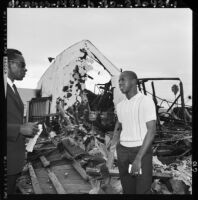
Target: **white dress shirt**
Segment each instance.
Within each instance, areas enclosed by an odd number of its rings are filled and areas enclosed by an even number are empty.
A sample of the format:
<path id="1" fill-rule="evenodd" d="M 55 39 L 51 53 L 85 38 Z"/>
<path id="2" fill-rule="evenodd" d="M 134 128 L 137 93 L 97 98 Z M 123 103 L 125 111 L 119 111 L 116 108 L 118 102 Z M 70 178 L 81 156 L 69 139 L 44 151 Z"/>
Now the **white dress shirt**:
<path id="1" fill-rule="evenodd" d="M 15 92 L 13 86 L 14 82 L 11 81 L 10 78 L 7 77 L 7 82 L 12 89 L 15 94 Z"/>

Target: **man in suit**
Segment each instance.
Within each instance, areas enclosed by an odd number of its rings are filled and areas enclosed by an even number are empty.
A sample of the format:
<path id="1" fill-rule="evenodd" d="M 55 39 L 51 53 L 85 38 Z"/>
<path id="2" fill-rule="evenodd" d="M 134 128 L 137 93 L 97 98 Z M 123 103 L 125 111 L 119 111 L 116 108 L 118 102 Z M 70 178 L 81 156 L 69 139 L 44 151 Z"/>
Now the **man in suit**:
<path id="1" fill-rule="evenodd" d="M 25 137 L 33 137 L 38 131 L 38 127 L 36 123 L 27 123 L 23 124 L 24 105 L 20 97 L 16 87 L 14 83 L 15 80 L 20 81 L 24 78 L 27 70 L 25 66 L 26 66 L 25 61 L 23 57 L 21 52 L 15 49 L 7 49 L 8 63 L 8 67 L 7 90 L 7 146 L 7 178 L 8 194 L 14 194 L 16 189 L 16 180 L 23 168 L 25 159 Z"/>

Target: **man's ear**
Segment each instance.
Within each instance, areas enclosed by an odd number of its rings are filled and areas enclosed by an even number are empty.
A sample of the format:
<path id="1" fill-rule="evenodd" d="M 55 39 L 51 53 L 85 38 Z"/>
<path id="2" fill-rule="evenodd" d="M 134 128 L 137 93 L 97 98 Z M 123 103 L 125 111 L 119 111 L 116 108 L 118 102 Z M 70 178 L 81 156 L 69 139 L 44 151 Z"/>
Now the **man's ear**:
<path id="1" fill-rule="evenodd" d="M 11 69 L 13 64 L 12 62 L 8 62 L 7 73 L 7 74 L 9 77 L 11 72 L 12 74 L 11 70 L 12 71 Z"/>
<path id="2" fill-rule="evenodd" d="M 132 83 L 135 85 L 137 85 L 137 80 L 136 79 L 132 79 Z"/>
<path id="3" fill-rule="evenodd" d="M 8 62 L 7 69 L 8 74 L 9 73 L 11 66 L 10 65 L 12 64 Z"/>

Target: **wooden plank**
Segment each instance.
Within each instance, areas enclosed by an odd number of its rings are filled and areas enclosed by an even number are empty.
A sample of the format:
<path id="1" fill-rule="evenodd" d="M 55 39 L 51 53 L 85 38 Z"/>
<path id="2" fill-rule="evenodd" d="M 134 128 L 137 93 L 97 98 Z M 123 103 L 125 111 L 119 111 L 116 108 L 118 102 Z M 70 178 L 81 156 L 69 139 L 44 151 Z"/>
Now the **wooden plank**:
<path id="1" fill-rule="evenodd" d="M 101 173 L 99 169 L 95 168 L 91 168 L 87 167 L 86 170 L 86 172 L 90 175 L 97 176 L 101 175 Z M 119 177 L 119 173 L 118 169 L 110 169 L 109 172 L 110 176 Z"/>
<path id="2" fill-rule="evenodd" d="M 45 169 L 46 168 L 38 168 L 36 169 L 35 170 L 35 171 L 37 175 L 40 185 L 43 191 L 43 194 L 55 194 L 57 193 L 50 180 L 47 172 Z"/>
<path id="3" fill-rule="evenodd" d="M 83 179 L 82 178 L 78 172 L 71 166 L 70 170 L 64 170 L 64 167 L 62 166 L 54 166 L 53 168 L 53 172 L 54 172 L 61 182 L 63 186 L 67 188 L 67 192 L 70 193 L 79 193 L 79 190 L 83 189 L 84 190 L 86 189 L 88 194 L 88 192 L 91 188 L 91 186 L 88 182 Z M 65 176 L 65 172 L 69 174 Z"/>
<path id="4" fill-rule="evenodd" d="M 173 137 L 169 139 L 164 139 L 158 140 L 160 139 L 156 140 L 158 139 L 154 140 L 154 143 L 159 143 L 170 142 L 177 141 L 181 140 L 190 139 L 193 137 L 191 136 L 182 136 L 184 137 L 178 136 L 180 137 Z"/>
<path id="5" fill-rule="evenodd" d="M 28 166 L 31 179 L 33 188 L 35 194 L 43 194 L 43 193 L 38 180 L 36 176 L 35 172 L 31 163 L 29 163 Z"/>
<path id="6" fill-rule="evenodd" d="M 61 155 L 61 158 L 65 158 L 69 160 L 73 160 L 73 157 L 65 150 L 64 150 Z"/>
<path id="7" fill-rule="evenodd" d="M 70 170 L 74 168 L 70 165 L 72 164 L 63 164 L 65 165 L 51 166 L 51 169 L 56 170 Z"/>
<path id="8" fill-rule="evenodd" d="M 54 173 L 56 173 L 57 176 L 62 176 L 60 177 L 65 179 L 63 180 L 67 182 L 72 181 L 79 181 L 83 183 L 88 183 L 83 179 L 82 178 L 78 172 L 74 169 L 70 170 L 56 170 L 58 169 L 54 170 L 53 169 Z"/>
<path id="9" fill-rule="evenodd" d="M 59 181 L 54 173 L 55 172 L 53 172 L 48 169 L 47 168 L 48 174 L 48 175 L 54 186 L 58 194 L 67 194 L 67 193 Z"/>
<path id="10" fill-rule="evenodd" d="M 85 181 L 88 181 L 89 179 L 89 177 L 86 172 L 81 166 L 79 162 L 75 160 L 71 154 L 65 150 L 62 152 L 62 157 L 64 157 L 68 159 L 68 158 L 72 160 L 72 163 L 71 164 L 74 168 L 81 176 Z"/>
<path id="11" fill-rule="evenodd" d="M 81 155 L 85 155 L 87 154 L 84 149 L 81 148 L 75 144 L 72 144 L 70 140 L 67 138 L 65 139 L 64 139 L 61 141 L 64 147 L 69 153 L 73 158 L 77 158 L 76 157 Z"/>
<path id="12" fill-rule="evenodd" d="M 64 188 L 67 192 L 67 194 L 74 194 L 89 193 L 89 192 L 91 189 L 91 185 L 83 179 L 82 178 L 80 175 L 71 165 L 67 164 L 66 165 L 56 166 L 52 166 L 51 168 L 61 183 Z M 56 192 L 55 188 L 50 185 L 51 182 L 48 181 L 49 178 L 47 172 L 44 168 L 37 168 L 39 169 L 35 169 L 37 175 L 41 186 L 45 194 L 56 194 Z M 65 177 L 65 173 L 68 173 L 67 177 L 66 175 Z"/>
<path id="13" fill-rule="evenodd" d="M 88 181 L 89 179 L 89 177 L 86 172 L 81 166 L 79 163 L 80 162 L 78 162 L 74 159 L 72 163 L 72 165 L 76 170 L 82 177 L 84 180 Z"/>
<path id="14" fill-rule="evenodd" d="M 47 160 L 46 160 L 45 156 L 40 156 L 40 159 L 42 163 L 45 168 L 50 166 L 50 162 Z"/>
<path id="15" fill-rule="evenodd" d="M 76 172 L 76 171 L 72 166 L 68 167 L 67 165 L 62 165 L 63 167 L 60 166 L 55 166 L 51 167 L 51 169 L 56 175 L 59 179 L 60 181 L 60 178 L 64 179 L 64 181 L 70 183 L 70 181 L 75 181 L 75 183 L 79 183 L 77 182 L 79 181 L 83 183 L 86 183 L 84 179 L 83 180 L 78 172 Z M 48 176 L 46 171 L 43 171 L 44 168 L 39 168 L 35 169 L 36 172 L 38 177 L 40 178 L 38 179 L 44 178 Z M 69 175 L 65 176 L 65 174 L 66 173 Z M 65 169 L 64 167 L 65 166 Z"/>
<path id="16" fill-rule="evenodd" d="M 54 186 L 58 194 L 67 194 L 63 187 L 54 173 L 55 172 L 53 172 L 49 169 L 50 163 L 46 158 L 45 156 L 41 156 L 40 158 L 43 165 L 46 169 L 48 173 L 48 175 Z"/>

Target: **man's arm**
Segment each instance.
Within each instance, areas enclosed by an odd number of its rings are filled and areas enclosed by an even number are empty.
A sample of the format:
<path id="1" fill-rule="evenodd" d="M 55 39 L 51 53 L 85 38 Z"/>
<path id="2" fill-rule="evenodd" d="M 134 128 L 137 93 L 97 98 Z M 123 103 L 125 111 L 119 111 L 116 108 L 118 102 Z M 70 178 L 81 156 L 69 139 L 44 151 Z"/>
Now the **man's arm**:
<path id="1" fill-rule="evenodd" d="M 12 141 L 14 142 L 18 140 L 16 139 L 20 136 L 18 135 L 21 134 L 26 137 L 32 137 L 39 131 L 38 127 L 37 122 L 31 123 L 33 122 L 27 122 L 29 123 L 21 124 L 15 124 L 7 123 L 7 139 L 8 141 Z"/>
<path id="2" fill-rule="evenodd" d="M 122 129 L 121 123 L 117 120 L 116 125 L 115 123 L 114 133 L 113 137 L 110 143 L 111 147 L 110 145 L 110 152 L 108 153 L 108 157 L 106 165 L 107 165 L 108 169 L 111 169 L 114 161 L 114 153 L 116 149 L 116 145 L 118 142 L 120 138 L 120 134 Z"/>
<path id="3" fill-rule="evenodd" d="M 132 165 L 132 169 L 131 173 L 134 174 L 135 172 L 139 172 L 141 167 L 141 162 L 143 157 L 146 153 L 148 149 L 151 145 L 154 139 L 155 134 L 156 130 L 156 120 L 151 120 L 146 123 L 147 128 L 147 132 L 142 145 L 138 153 L 137 154 L 135 159 Z"/>
<path id="4" fill-rule="evenodd" d="M 19 134 L 20 130 L 20 124 L 15 124 L 7 123 L 7 140 L 9 141 L 13 141 L 14 143 L 17 139 L 20 133 Z"/>
<path id="5" fill-rule="evenodd" d="M 111 141 L 111 150 L 115 150 L 116 145 L 118 142 L 120 138 L 120 134 L 122 129 L 122 127 L 121 123 L 117 120 L 116 124 L 115 125 L 113 137 Z"/>

